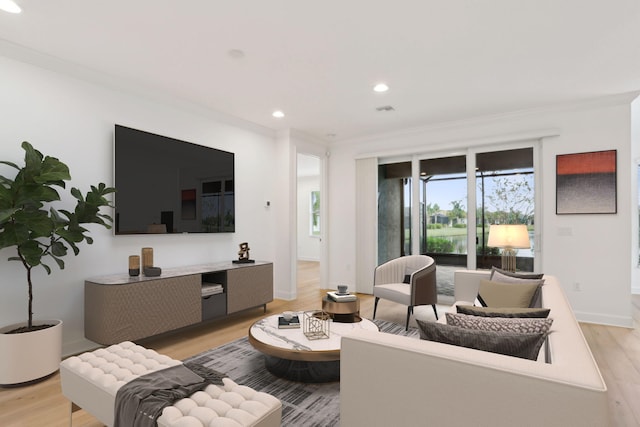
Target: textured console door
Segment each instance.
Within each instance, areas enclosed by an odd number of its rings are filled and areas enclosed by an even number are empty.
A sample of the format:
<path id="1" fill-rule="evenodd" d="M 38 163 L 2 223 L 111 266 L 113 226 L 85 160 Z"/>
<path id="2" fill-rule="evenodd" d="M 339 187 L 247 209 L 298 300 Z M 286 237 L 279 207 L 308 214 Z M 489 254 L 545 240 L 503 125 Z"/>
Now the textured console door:
<path id="1" fill-rule="evenodd" d="M 269 302 L 273 301 L 273 264 L 269 263 L 264 265 L 246 266 L 227 270 L 227 313 L 232 313 L 246 309 L 263 305 Z"/>
<path id="2" fill-rule="evenodd" d="M 159 277 L 155 280 L 149 280 L 124 284 L 106 285 L 85 281 L 85 337 L 93 341 L 105 345 L 114 344 L 126 340 L 134 340 L 155 335 L 189 325 L 201 322 L 201 274 L 192 275 L 166 278 Z"/>

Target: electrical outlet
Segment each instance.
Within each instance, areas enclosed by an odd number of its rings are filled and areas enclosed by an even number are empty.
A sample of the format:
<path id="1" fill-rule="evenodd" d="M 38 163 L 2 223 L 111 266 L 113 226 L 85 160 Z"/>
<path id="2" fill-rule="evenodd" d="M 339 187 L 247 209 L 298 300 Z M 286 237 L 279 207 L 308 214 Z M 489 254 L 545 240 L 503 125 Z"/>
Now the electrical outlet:
<path id="1" fill-rule="evenodd" d="M 578 292 L 582 291 L 581 284 L 578 282 L 574 282 L 573 285 L 573 290 L 577 292 Z"/>

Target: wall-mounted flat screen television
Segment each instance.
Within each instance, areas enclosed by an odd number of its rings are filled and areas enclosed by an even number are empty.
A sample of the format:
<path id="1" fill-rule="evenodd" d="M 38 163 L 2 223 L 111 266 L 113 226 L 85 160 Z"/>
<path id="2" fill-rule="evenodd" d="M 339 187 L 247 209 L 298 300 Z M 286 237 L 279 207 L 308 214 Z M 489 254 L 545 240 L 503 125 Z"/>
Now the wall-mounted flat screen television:
<path id="1" fill-rule="evenodd" d="M 223 151 L 115 124 L 114 164 L 115 198 L 115 234 L 201 233 L 235 232 L 235 210 L 234 153 Z"/>

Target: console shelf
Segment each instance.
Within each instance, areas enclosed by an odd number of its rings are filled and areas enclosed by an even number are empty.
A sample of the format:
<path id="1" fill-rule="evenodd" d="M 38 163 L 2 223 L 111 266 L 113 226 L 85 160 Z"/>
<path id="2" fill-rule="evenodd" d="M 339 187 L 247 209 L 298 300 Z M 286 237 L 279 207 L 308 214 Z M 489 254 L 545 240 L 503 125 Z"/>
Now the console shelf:
<path id="1" fill-rule="evenodd" d="M 133 277 L 123 274 L 90 278 L 85 281 L 85 337 L 100 344 L 108 345 L 127 340 L 141 339 L 208 320 L 218 318 L 247 309 L 265 305 L 273 300 L 273 263 L 257 261 L 250 264 L 236 264 L 229 262 L 205 264 L 175 268 L 163 269 L 160 277 Z M 223 285 L 223 293 L 202 297 L 202 283 L 218 283 Z"/>

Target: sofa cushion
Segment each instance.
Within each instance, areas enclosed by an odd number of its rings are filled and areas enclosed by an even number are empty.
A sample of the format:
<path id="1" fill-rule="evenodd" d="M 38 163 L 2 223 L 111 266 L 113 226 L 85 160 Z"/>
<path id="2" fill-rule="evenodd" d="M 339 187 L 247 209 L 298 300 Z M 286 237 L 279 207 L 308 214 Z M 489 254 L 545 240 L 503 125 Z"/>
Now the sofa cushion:
<path id="1" fill-rule="evenodd" d="M 512 272 L 495 267 L 492 268 L 489 279 L 494 281 L 494 276 L 498 277 L 499 276 L 505 276 L 513 278 L 522 279 L 543 279 L 544 273 L 517 272 Z"/>
<path id="2" fill-rule="evenodd" d="M 420 338 L 426 340 L 465 347 L 495 353 L 533 360 L 537 359 L 540 348 L 544 342 L 546 335 L 545 333 L 521 333 L 474 330 L 432 322 L 417 321 L 420 331 Z"/>
<path id="3" fill-rule="evenodd" d="M 495 281 L 485 280 L 481 280 L 478 292 L 478 299 L 483 306 L 492 307 L 530 307 L 534 296 L 540 285 L 539 283 L 522 283 L 518 284 L 506 283 Z"/>
<path id="4" fill-rule="evenodd" d="M 479 307 L 468 305 L 457 305 L 455 310 L 459 313 L 472 315 L 476 316 L 493 317 L 529 318 L 547 318 L 551 310 L 548 308 L 525 308 L 503 307 Z"/>
<path id="5" fill-rule="evenodd" d="M 504 283 L 522 284 L 525 283 L 533 283 L 541 285 L 544 284 L 543 274 L 533 273 L 519 273 L 509 272 L 505 270 L 498 269 L 494 267 L 491 272 L 489 280 Z M 540 285 L 533 296 L 529 307 L 541 307 L 542 303 L 541 296 L 542 294 Z"/>
<path id="6" fill-rule="evenodd" d="M 447 324 L 451 326 L 456 326 L 468 329 L 502 332 L 533 333 L 548 333 L 554 319 L 546 318 L 512 318 L 490 317 L 484 317 L 453 313 L 446 313 Z"/>

